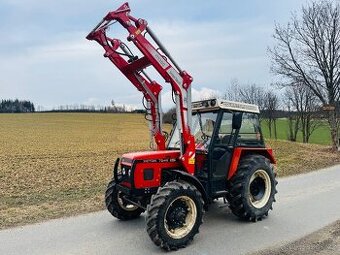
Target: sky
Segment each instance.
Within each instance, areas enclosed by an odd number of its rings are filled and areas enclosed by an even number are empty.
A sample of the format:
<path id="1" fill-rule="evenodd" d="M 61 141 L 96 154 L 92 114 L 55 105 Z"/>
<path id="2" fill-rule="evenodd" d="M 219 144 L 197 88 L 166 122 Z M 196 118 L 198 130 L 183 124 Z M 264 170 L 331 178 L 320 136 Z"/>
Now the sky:
<path id="1" fill-rule="evenodd" d="M 15 98 L 30 100 L 37 106 L 41 106 L 45 109 L 51 109 L 59 105 L 85 104 L 90 105 L 109 105 L 112 100 L 119 104 L 123 104 L 141 108 L 142 95 L 136 90 L 110 61 L 104 58 L 101 46 L 92 41 L 88 41 L 84 38 L 90 31 L 108 12 L 116 9 L 125 2 L 114 0 L 98 0 L 94 1 L 74 0 L 0 0 L 0 99 L 11 99 Z M 146 19 L 149 25 L 158 36 L 180 66 L 194 77 L 192 85 L 194 100 L 211 95 L 222 95 L 231 80 L 237 79 L 241 84 L 254 83 L 268 87 L 277 77 L 270 73 L 270 59 L 267 49 L 275 44 L 272 38 L 275 23 L 286 24 L 294 11 L 298 12 L 307 0 L 249 0 L 207 1 L 199 0 L 173 1 L 130 0 L 129 4 L 133 16 Z M 163 87 L 163 108 L 171 108 L 170 85 L 158 80 Z M 117 26 L 110 29 L 110 33 L 124 40 L 127 34 Z"/>

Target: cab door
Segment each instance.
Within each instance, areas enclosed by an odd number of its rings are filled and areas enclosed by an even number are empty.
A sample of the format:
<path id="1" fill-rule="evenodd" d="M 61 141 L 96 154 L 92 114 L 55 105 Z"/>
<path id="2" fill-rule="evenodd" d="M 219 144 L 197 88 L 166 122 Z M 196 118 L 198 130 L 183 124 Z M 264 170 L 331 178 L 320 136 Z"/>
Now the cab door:
<path id="1" fill-rule="evenodd" d="M 220 114 L 218 123 L 219 123 L 214 133 L 209 153 L 210 163 L 210 171 L 211 192 L 214 193 L 221 191 L 226 190 L 226 180 L 228 172 L 232 157 L 235 140 L 238 132 L 234 129 L 232 124 L 233 120 L 233 113 L 229 111 L 221 111 Z"/>
<path id="2" fill-rule="evenodd" d="M 220 123 L 218 127 L 215 132 L 213 142 L 211 146 L 211 153 L 212 167 L 211 172 L 213 178 L 225 177 L 226 176 L 231 157 L 232 149 L 231 145 L 233 140 L 232 129 L 232 112 L 222 112 L 222 115 L 220 119 Z"/>

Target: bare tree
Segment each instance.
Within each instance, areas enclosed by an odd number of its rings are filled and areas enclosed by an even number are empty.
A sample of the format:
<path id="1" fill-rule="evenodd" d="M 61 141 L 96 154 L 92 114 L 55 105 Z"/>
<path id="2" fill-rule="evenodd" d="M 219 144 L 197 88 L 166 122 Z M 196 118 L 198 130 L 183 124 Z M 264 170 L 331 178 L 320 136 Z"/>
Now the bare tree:
<path id="1" fill-rule="evenodd" d="M 273 60 L 272 71 L 286 79 L 280 84 L 284 86 L 295 84 L 302 84 L 310 89 L 317 98 L 325 105 L 335 106 L 336 103 L 340 98 L 340 4 L 330 0 L 319 1 L 302 8 L 302 17 L 298 18 L 295 14 L 287 26 L 276 25 L 274 34 L 277 44 L 270 50 Z M 333 149 L 335 152 L 339 144 L 337 143 L 338 137 L 337 132 L 338 126 L 336 112 L 332 110 L 328 116 Z"/>
<path id="2" fill-rule="evenodd" d="M 299 102 L 297 110 L 300 117 L 301 123 L 301 128 L 303 143 L 308 143 L 311 135 L 316 129 L 320 127 L 322 123 L 318 117 L 318 113 L 317 112 L 319 108 L 319 100 L 309 88 L 300 84 L 297 88 L 295 86 L 296 92 L 295 90 L 296 97 Z"/>
<path id="3" fill-rule="evenodd" d="M 293 114 L 295 115 L 295 119 L 294 136 L 296 142 L 297 130 L 301 130 L 302 134 L 303 142 L 308 143 L 311 135 L 316 129 L 322 125 L 322 123 L 320 120 L 318 112 L 320 108 L 318 99 L 310 89 L 302 84 L 296 84 L 293 86 L 287 87 L 286 92 L 286 96 L 291 106 Z"/>
<path id="4" fill-rule="evenodd" d="M 274 136 L 276 140 L 277 138 L 277 127 L 276 123 L 277 119 L 277 112 L 279 108 L 279 98 L 274 92 L 270 91 L 265 94 L 264 99 L 264 119 L 267 123 L 269 131 L 270 138 L 272 138 L 272 134 L 274 130 Z"/>
<path id="5" fill-rule="evenodd" d="M 117 107 L 114 100 L 112 98 L 111 103 L 111 108 L 112 112 L 117 112 L 117 110 L 118 112 Z"/>
<path id="6" fill-rule="evenodd" d="M 232 80 L 229 87 L 225 90 L 224 98 L 229 100 L 236 101 L 244 102 L 246 103 L 258 105 L 260 111 L 264 110 L 265 91 L 264 88 L 255 84 L 240 85 L 238 81 L 236 80 Z"/>
<path id="7" fill-rule="evenodd" d="M 239 92 L 240 88 L 240 85 L 238 80 L 233 78 L 227 86 L 225 92 L 223 96 L 224 99 L 234 101 L 241 101 Z"/>
<path id="8" fill-rule="evenodd" d="M 294 109 L 294 94 L 292 90 L 289 90 L 287 89 L 284 95 L 285 104 L 287 108 L 288 112 L 288 140 L 295 142 L 297 141 L 297 136 L 300 126 L 300 119 L 297 113 Z"/>

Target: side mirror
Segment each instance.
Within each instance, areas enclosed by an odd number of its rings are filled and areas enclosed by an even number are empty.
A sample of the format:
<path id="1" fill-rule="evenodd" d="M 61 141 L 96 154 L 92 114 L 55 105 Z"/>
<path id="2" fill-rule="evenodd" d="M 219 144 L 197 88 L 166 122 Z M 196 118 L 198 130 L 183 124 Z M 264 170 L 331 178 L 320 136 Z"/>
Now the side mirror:
<path id="1" fill-rule="evenodd" d="M 232 129 L 240 129 L 242 124 L 242 118 L 243 114 L 239 112 L 234 112 L 232 118 Z"/>

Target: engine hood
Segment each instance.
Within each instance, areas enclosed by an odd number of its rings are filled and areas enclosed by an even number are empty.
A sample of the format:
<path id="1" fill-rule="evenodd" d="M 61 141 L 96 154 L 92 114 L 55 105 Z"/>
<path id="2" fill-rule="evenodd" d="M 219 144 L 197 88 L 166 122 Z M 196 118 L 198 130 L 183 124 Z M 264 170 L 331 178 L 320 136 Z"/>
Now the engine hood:
<path id="1" fill-rule="evenodd" d="M 176 162 L 178 159 L 180 155 L 180 151 L 178 150 L 163 150 L 159 151 L 147 151 L 139 152 L 127 153 L 122 155 L 122 163 L 127 164 L 131 164 L 133 160 L 134 161 L 137 160 L 141 160 L 145 162 Z"/>

